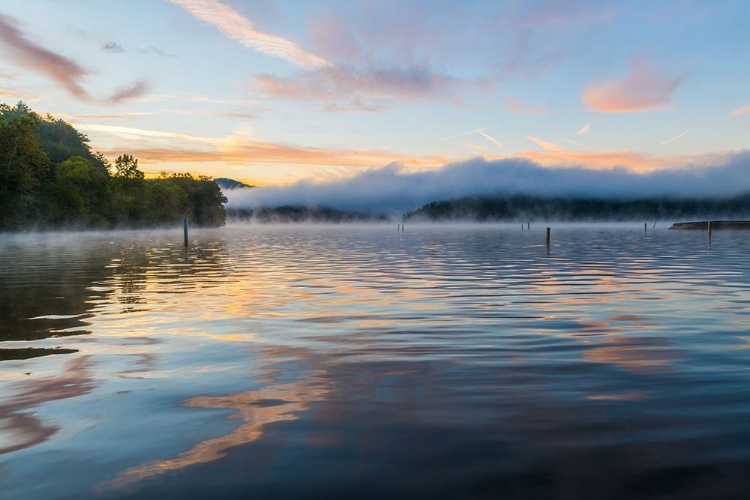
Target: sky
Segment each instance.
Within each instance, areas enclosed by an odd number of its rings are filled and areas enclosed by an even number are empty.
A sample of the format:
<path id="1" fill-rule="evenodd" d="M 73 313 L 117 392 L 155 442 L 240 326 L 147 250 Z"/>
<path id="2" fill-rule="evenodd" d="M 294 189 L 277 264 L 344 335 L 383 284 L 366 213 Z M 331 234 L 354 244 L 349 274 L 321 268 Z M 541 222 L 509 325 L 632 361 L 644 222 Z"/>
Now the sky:
<path id="1" fill-rule="evenodd" d="M 750 2 L 745 0 L 613 1 L 579 0 L 371 1 L 169 0 L 0 0 L 0 102 L 12 104 L 22 100 L 37 112 L 65 119 L 90 138 L 90 145 L 111 160 L 123 153 L 133 154 L 147 175 L 165 171 L 234 178 L 289 198 L 298 193 L 320 198 L 365 192 L 370 188 L 465 195 L 482 188 L 541 190 L 576 182 L 579 190 L 630 186 L 634 194 L 672 185 L 699 187 L 713 179 L 713 190 L 750 188 L 750 54 Z"/>

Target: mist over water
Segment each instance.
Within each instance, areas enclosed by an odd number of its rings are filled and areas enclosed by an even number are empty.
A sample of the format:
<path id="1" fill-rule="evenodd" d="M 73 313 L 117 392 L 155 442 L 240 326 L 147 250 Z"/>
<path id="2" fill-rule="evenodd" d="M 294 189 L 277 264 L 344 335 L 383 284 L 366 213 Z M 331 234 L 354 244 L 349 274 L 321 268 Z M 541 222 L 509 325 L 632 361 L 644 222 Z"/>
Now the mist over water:
<path id="1" fill-rule="evenodd" d="M 747 321 L 750 316 L 749 232 L 714 231 L 710 244 L 704 232 L 678 232 L 638 225 L 553 225 L 550 247 L 545 246 L 545 226 L 489 225 L 408 225 L 402 233 L 393 226 L 242 226 L 192 231 L 189 248 L 183 246 L 181 231 L 27 235 L 15 235 L 0 240 L 0 291 L 4 310 L 0 333 L 0 494 L 19 500 L 45 498 L 548 498 L 742 498 L 750 495 L 750 377 Z M 17 349 L 36 349 L 34 357 L 18 358 Z"/>
<path id="2" fill-rule="evenodd" d="M 691 165 L 648 173 L 633 173 L 625 169 L 593 170 L 575 166 L 551 168 L 520 159 L 509 159 L 490 161 L 480 158 L 445 166 L 436 170 L 414 173 L 397 164 L 367 170 L 349 179 L 327 183 L 300 182 L 289 186 L 227 190 L 228 208 L 274 207 L 285 205 L 323 206 L 346 210 L 390 212 L 399 214 L 430 202 L 475 195 L 505 195 L 522 194 L 540 196 L 590 197 L 633 199 L 657 196 L 692 197 L 728 197 L 750 191 L 750 151 L 737 154 L 718 156 L 713 164 L 701 166 Z"/>

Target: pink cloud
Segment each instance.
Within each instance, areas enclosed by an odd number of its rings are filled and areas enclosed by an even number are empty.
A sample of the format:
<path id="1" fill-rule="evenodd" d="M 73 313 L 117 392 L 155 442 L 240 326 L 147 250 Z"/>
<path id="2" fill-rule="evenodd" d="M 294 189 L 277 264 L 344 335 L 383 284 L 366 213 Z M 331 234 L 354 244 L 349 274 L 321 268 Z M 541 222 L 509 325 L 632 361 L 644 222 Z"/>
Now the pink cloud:
<path id="1" fill-rule="evenodd" d="M 29 40 L 26 36 L 15 24 L 12 18 L 0 14 L 0 41 L 5 43 L 9 50 L 11 55 L 19 65 L 24 66 L 45 76 L 61 85 L 66 91 L 82 101 L 90 101 L 94 100 L 78 82 L 89 74 L 89 73 L 74 61 L 61 55 L 51 51 Z M 116 92 L 103 102 L 114 104 L 137 97 L 145 92 L 147 86 L 144 81 L 138 81 L 130 86 Z"/>
<path id="2" fill-rule="evenodd" d="M 329 67 L 303 73 L 287 78 L 271 75 L 259 75 L 255 77 L 255 83 L 263 95 L 268 98 L 321 102 L 326 110 L 373 110 L 383 108 L 390 100 L 411 101 L 449 98 L 457 87 L 468 82 L 435 72 L 425 66 L 402 66 L 358 68 L 353 66 Z"/>
<path id="3" fill-rule="evenodd" d="M 14 25 L 12 19 L 0 14 L 0 40 L 6 44 L 15 60 L 20 64 L 36 71 L 59 83 L 71 94 L 82 99 L 88 98 L 87 92 L 79 85 L 78 80 L 86 76 L 87 72 L 75 62 L 40 46 L 27 39 L 25 35 Z"/>
<path id="4" fill-rule="evenodd" d="M 235 40 L 247 47 L 267 55 L 281 58 L 291 63 L 304 68 L 315 68 L 329 65 L 329 61 L 310 53 L 293 41 L 264 32 L 256 28 L 251 21 L 244 17 L 230 5 L 217 0 L 168 0 L 172 3 L 181 7 L 197 18 L 213 25 L 228 38 Z"/>
<path id="5" fill-rule="evenodd" d="M 750 105 L 746 105 L 738 108 L 734 110 L 729 114 L 736 116 L 737 116 L 745 114 L 750 113 Z"/>
<path id="6" fill-rule="evenodd" d="M 533 106 L 514 98 L 509 98 L 506 102 L 506 107 L 510 112 L 518 114 L 525 114 L 536 115 L 549 114 L 550 110 L 543 106 Z"/>
<path id="7" fill-rule="evenodd" d="M 673 76 L 650 66 L 644 59 L 636 59 L 631 61 L 628 74 L 622 77 L 599 83 L 590 83 L 585 86 L 582 96 L 583 104 L 592 111 L 612 113 L 625 112 L 633 112 L 666 109 L 673 107 L 672 94 L 686 79 L 686 75 Z"/>

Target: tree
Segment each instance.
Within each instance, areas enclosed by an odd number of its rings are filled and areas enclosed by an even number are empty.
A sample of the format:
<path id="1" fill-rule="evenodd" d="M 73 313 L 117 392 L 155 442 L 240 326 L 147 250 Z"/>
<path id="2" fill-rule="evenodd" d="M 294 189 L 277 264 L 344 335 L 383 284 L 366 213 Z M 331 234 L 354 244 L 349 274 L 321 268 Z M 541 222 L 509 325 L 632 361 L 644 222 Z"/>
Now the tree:
<path id="1" fill-rule="evenodd" d="M 46 176 L 49 166 L 49 159 L 37 142 L 34 132 L 38 124 L 38 116 L 16 114 L 13 109 L 5 106 L 0 111 L 0 230 L 17 228 L 24 220 L 32 220 L 37 216 L 35 202 L 37 193 L 42 179 Z"/>
<path id="2" fill-rule="evenodd" d="M 105 224 L 105 215 L 109 208 L 107 188 L 108 178 L 86 158 L 79 156 L 74 156 L 65 160 L 57 167 L 55 181 L 51 190 L 53 201 L 47 212 L 49 221 L 57 224 L 62 223 L 71 224 L 75 223 L 99 227 Z"/>
<path id="3" fill-rule="evenodd" d="M 109 184 L 112 198 L 113 214 L 115 223 L 134 226 L 142 225 L 147 218 L 148 200 L 147 187 L 144 178 L 144 173 L 138 169 L 138 160 L 128 154 L 124 154 L 117 157 L 115 161 L 115 171 Z"/>
<path id="4" fill-rule="evenodd" d="M 144 173 L 138 169 L 138 160 L 131 155 L 127 154 L 124 154 L 117 157 L 115 161 L 115 176 L 124 179 L 144 179 Z"/>

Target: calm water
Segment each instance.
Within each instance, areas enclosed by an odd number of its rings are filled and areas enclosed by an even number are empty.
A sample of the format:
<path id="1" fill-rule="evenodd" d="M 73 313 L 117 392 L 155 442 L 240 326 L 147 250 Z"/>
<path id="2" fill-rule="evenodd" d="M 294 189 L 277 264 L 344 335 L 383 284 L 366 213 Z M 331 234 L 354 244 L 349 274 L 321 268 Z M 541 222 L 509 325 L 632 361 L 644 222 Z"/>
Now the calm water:
<path id="1" fill-rule="evenodd" d="M 552 227 L 552 246 L 546 250 L 542 225 L 521 232 L 520 226 L 414 227 L 401 234 L 390 227 L 234 227 L 194 233 L 188 251 L 183 248 L 181 231 L 0 236 L 0 499 L 109 498 L 603 498 L 750 498 L 750 232 L 714 232 L 710 246 L 705 233 L 626 226 Z"/>

